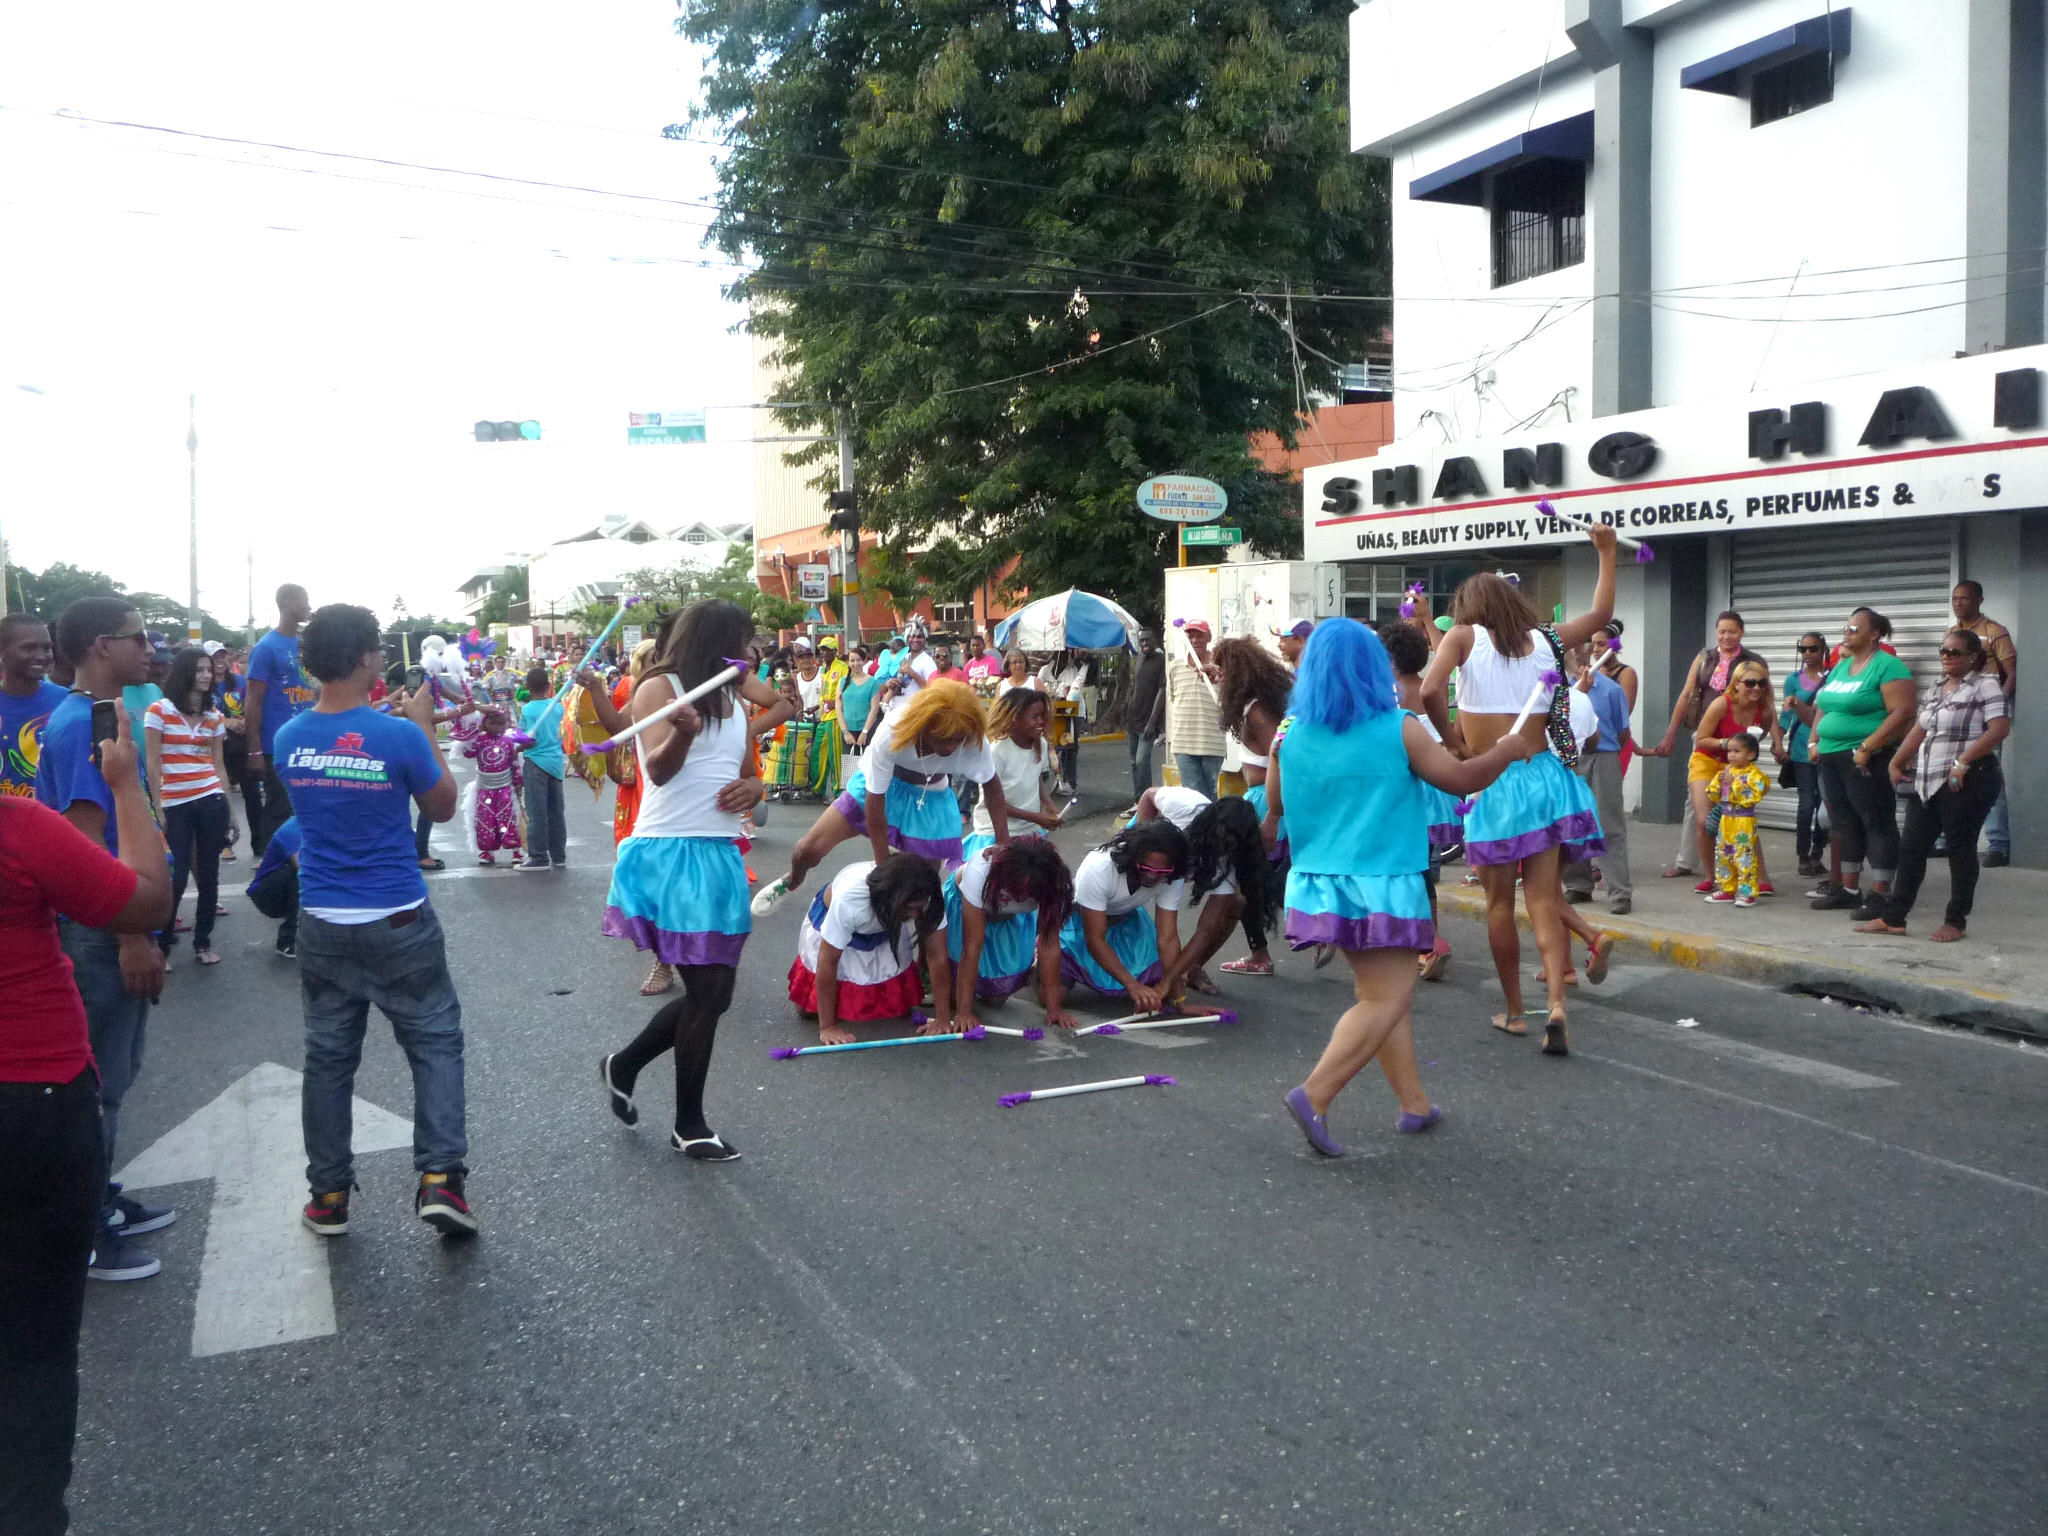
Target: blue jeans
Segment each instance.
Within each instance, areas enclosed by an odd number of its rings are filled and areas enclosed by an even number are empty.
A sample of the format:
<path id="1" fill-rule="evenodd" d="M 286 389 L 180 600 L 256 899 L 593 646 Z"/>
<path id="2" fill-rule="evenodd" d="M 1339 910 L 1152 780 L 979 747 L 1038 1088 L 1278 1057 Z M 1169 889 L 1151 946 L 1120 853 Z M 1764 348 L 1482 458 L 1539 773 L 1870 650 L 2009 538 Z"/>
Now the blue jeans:
<path id="1" fill-rule="evenodd" d="M 527 818 L 527 858 L 535 862 L 566 863 L 566 830 L 563 780 L 529 764 L 525 770 L 524 799 Z"/>
<path id="2" fill-rule="evenodd" d="M 100 1076 L 101 1137 L 105 1179 L 112 1177 L 120 1107 L 142 1064 L 150 1001 L 127 994 L 121 978 L 119 937 L 107 929 L 94 929 L 69 921 L 60 924 L 60 943 L 72 963 L 74 980 L 87 1014 L 90 1043 Z"/>
<path id="3" fill-rule="evenodd" d="M 1199 790 L 1210 799 L 1216 799 L 1218 780 L 1224 759 L 1221 755 L 1212 756 L 1175 753 L 1175 761 L 1182 786 Z"/>
<path id="4" fill-rule="evenodd" d="M 1796 854 L 1801 863 L 1822 861 L 1828 850 L 1829 834 L 1817 825 L 1817 815 L 1821 805 L 1821 793 L 1818 763 L 1812 761 L 1792 763 L 1797 795 L 1795 831 Z"/>
<path id="5" fill-rule="evenodd" d="M 410 1064 L 413 1078 L 414 1167 L 421 1172 L 463 1172 L 467 1153 L 461 1008 L 447 966 L 442 928 L 430 904 L 361 926 L 333 924 L 309 913 L 302 914 L 298 934 L 305 1044 L 302 1114 L 309 1186 L 316 1192 L 344 1190 L 354 1186 L 351 1102 L 371 1003 L 383 1010 Z"/>
<path id="6" fill-rule="evenodd" d="M 1126 731 L 1134 799 L 1141 796 L 1152 784 L 1152 763 L 1155 739 L 1140 732 Z"/>
<path id="7" fill-rule="evenodd" d="M 2010 818 L 2007 792 L 2002 786 L 1999 796 L 1992 806 L 1984 825 L 1984 834 L 1990 850 L 2009 855 L 2011 847 Z"/>

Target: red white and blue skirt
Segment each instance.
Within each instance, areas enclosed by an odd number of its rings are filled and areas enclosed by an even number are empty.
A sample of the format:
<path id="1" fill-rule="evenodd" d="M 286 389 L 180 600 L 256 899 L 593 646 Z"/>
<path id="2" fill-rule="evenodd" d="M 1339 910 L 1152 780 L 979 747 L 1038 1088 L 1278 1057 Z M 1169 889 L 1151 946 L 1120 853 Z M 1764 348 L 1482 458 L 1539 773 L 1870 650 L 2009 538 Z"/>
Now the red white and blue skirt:
<path id="1" fill-rule="evenodd" d="M 916 965 L 920 946 L 914 924 L 904 924 L 893 947 L 887 933 L 857 934 L 840 955 L 838 967 L 837 1016 L 842 1023 L 906 1017 L 921 1004 L 924 990 Z M 799 934 L 798 952 L 788 975 L 789 999 L 807 1016 L 818 1013 L 817 974 L 827 904 L 822 890 L 813 900 Z"/>

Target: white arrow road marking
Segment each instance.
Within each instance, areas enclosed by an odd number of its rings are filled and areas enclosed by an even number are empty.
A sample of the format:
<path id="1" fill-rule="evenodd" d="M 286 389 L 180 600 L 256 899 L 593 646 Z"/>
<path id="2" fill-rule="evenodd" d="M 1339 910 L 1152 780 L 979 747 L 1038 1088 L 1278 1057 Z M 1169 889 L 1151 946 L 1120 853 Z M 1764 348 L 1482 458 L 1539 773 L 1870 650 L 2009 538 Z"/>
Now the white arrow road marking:
<path id="1" fill-rule="evenodd" d="M 331 1335 L 337 1330 L 325 1242 L 303 1227 L 298 1213 L 306 1198 L 300 1105 L 301 1073 L 264 1062 L 138 1156 L 117 1177 L 130 1190 L 212 1179 L 214 1188 L 194 1317 L 191 1354 L 200 1357 Z M 357 1098 L 352 1101 L 354 1149 L 358 1154 L 412 1146 L 411 1122 Z"/>

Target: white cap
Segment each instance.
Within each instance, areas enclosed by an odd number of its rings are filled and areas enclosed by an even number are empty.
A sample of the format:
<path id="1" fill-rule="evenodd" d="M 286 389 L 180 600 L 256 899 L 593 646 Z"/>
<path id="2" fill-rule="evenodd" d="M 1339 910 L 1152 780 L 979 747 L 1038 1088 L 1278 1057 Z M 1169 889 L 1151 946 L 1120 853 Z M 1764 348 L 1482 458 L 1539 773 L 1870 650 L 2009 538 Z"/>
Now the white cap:
<path id="1" fill-rule="evenodd" d="M 814 648 L 810 640 L 802 637 L 796 637 L 791 644 L 792 652 L 796 654 L 808 654 L 813 652 Z"/>
<path id="2" fill-rule="evenodd" d="M 202 652 L 208 656 L 213 656 L 226 649 L 224 643 L 216 641 L 206 641 L 201 646 Z"/>

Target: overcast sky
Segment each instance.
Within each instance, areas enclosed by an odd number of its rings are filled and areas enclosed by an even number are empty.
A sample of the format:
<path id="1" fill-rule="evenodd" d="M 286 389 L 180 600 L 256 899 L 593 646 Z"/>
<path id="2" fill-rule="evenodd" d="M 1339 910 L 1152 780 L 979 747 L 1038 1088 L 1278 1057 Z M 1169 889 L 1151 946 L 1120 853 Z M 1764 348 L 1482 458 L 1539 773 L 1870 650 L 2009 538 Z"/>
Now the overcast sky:
<path id="1" fill-rule="evenodd" d="M 627 447 L 626 413 L 749 401 L 748 345 L 701 240 L 707 212 L 81 123 L 58 112 L 685 200 L 715 198 L 710 150 L 658 138 L 694 101 L 699 56 L 674 34 L 672 0 L 410 0 L 335 7 L 237 3 L 8 6 L 0 34 L 0 524 L 14 560 L 34 570 L 63 559 L 181 598 L 187 589 L 186 395 L 198 394 L 201 602 L 230 623 L 246 616 L 245 560 L 253 553 L 258 620 L 280 581 L 303 582 L 314 598 L 441 613 L 473 567 L 581 530 L 610 510 L 673 524 L 750 518 L 749 450 L 737 445 Z M 543 442 L 478 445 L 471 427 L 480 419 L 539 419 Z M 712 411 L 711 437 L 742 438 L 767 417 Z"/>

